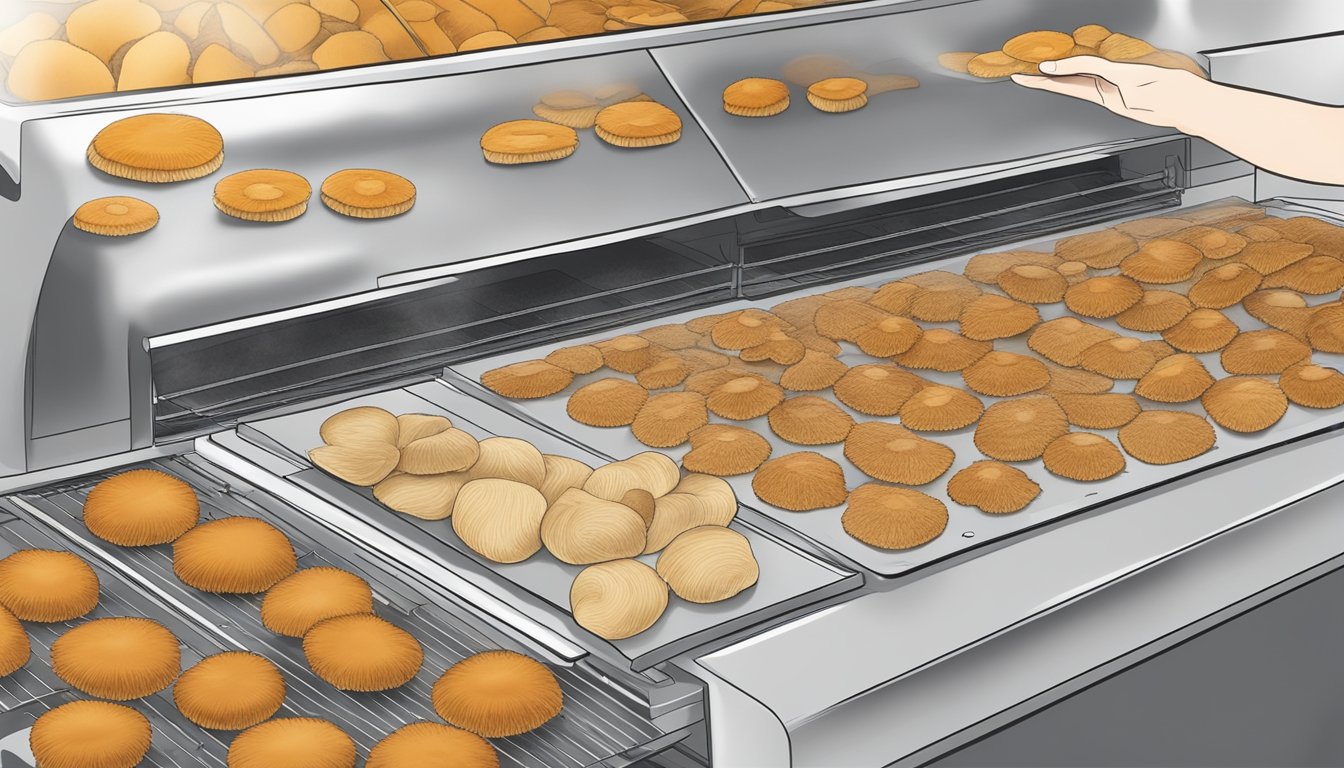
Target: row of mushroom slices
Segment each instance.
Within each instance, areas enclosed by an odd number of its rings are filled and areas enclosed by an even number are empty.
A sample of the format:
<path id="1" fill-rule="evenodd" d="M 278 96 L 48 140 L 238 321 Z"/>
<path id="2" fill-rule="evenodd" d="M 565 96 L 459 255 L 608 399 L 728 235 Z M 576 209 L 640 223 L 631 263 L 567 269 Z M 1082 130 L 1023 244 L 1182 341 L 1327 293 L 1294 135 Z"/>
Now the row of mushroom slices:
<path id="1" fill-rule="evenodd" d="M 542 453 L 526 440 L 504 437 L 475 438 L 439 414 L 393 414 L 379 407 L 359 406 L 335 413 L 319 429 L 324 444 L 309 452 L 315 465 L 351 485 L 371 488 L 375 498 L 390 509 L 427 521 L 449 520 L 454 533 L 472 551 L 495 564 L 521 563 L 544 549 L 562 563 L 583 567 L 570 588 L 571 609 L 577 624 L 608 640 L 628 638 L 653 626 L 668 607 L 670 593 L 691 603 L 712 603 L 730 599 L 755 584 L 760 572 L 747 538 L 728 527 L 736 515 L 737 497 L 722 478 L 693 473 L 684 475 L 673 460 L 650 451 L 594 468 L 570 457 Z M 638 558 L 658 554 L 653 566 Z"/>

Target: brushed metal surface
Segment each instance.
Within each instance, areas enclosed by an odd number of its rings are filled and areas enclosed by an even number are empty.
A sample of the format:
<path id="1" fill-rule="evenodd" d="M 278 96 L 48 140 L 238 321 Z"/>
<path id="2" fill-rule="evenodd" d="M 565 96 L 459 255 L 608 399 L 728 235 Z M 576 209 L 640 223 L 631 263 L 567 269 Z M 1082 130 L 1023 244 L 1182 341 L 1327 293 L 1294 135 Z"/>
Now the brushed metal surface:
<path id="1" fill-rule="evenodd" d="M 222 171 L 198 181 L 152 186 L 113 178 L 91 169 L 83 156 L 89 141 L 112 117 L 101 113 L 28 124 L 39 170 L 62 182 L 59 192 L 65 203 L 46 209 L 65 217 L 83 200 L 114 194 L 137 195 L 158 207 L 162 222 L 147 234 L 127 238 L 99 238 L 66 225 L 54 249 L 37 311 L 37 346 L 32 359 L 32 428 L 37 437 L 131 417 L 136 403 L 148 403 L 149 392 L 130 385 L 147 379 L 143 338 L 374 289 L 383 274 L 459 262 L 536 245 L 538 241 L 560 242 L 675 219 L 744 202 L 746 196 L 645 53 L 627 53 L 475 75 L 203 104 L 185 111 L 211 122 L 225 135 L 226 159 Z M 575 155 L 554 163 L 520 166 L 487 165 L 478 146 L 482 132 L 500 121 L 527 117 L 540 95 L 560 88 L 585 88 L 628 81 L 681 113 L 684 123 L 680 142 L 651 149 L 619 149 L 585 131 Z M 408 213 L 388 220 L 358 220 L 334 214 L 314 197 L 300 219 L 277 225 L 242 222 L 221 214 L 211 202 L 213 185 L 227 173 L 268 166 L 303 174 L 316 189 L 329 174 L 346 167 L 380 168 L 404 174 L 418 186 L 418 204 Z"/>
<path id="2" fill-rule="evenodd" d="M 129 322 L 129 340 L 369 290 L 381 276 L 538 246 L 572 241 L 638 224 L 612 212 L 634 208 L 647 220 L 669 221 L 748 199 L 707 151 L 699 161 L 617 167 L 632 174 L 624 178 L 607 162 L 588 164 L 591 140 L 565 168 L 583 167 L 579 181 L 535 182 L 540 176 L 512 168 L 500 185 L 479 186 L 480 159 L 464 149 L 494 120 L 525 115 L 534 91 L 495 114 L 472 96 L 526 72 L 545 72 L 529 84 L 548 88 L 551 74 L 573 87 L 577 70 L 622 74 L 652 48 L 666 47 L 659 60 L 683 64 L 669 71 L 716 134 L 718 81 L 751 62 L 752 51 L 784 53 L 767 29 L 801 42 L 796 53 L 812 53 L 848 19 L 873 19 L 874 28 L 894 29 L 892 41 L 859 34 L 842 51 L 873 65 L 896 55 L 930 69 L 928 56 L 952 46 L 990 47 L 1034 22 L 1056 27 L 1095 19 L 1131 23 L 1160 43 L 1189 50 L 1243 45 L 1344 27 L 1344 5 L 1324 0 L 1292 0 L 1271 4 L 1250 0 L 1112 3 L 1047 0 L 948 3 L 887 0 L 681 28 L 608 36 L 308 76 L 0 109 L 1 155 L 28 167 L 18 202 L 0 201 L 0 229 L 15 236 L 6 244 L 17 254 L 0 298 L 15 316 L 15 332 L 0 339 L 0 391 L 23 393 L 28 334 L 47 263 L 59 234 L 70 251 L 88 251 L 61 227 L 76 206 L 93 197 L 120 192 L 143 195 L 167 209 L 164 227 L 93 258 L 115 260 L 127 276 L 110 278 L 94 302 L 72 301 L 72 312 L 103 300 L 129 306 L 93 317 L 93 327 Z M 419 214 L 443 223 L 404 237 L 405 222 L 315 224 L 321 209 L 281 229 L 222 223 L 208 206 L 209 179 L 159 190 L 113 181 L 91 172 L 81 158 L 86 141 L 117 112 L 163 110 L 194 112 L 228 124 L 231 169 L 256 165 L 297 166 L 316 180 L 338 167 L 360 163 L 409 170 L 423 186 L 426 168 L 443 169 L 441 188 L 458 194 L 422 202 Z M 1020 101 L 1042 105 L 1034 122 L 978 135 L 997 161 L 1023 156 L 1039 134 L 1076 121 L 1084 128 L 1100 120 L 1061 99 L 1041 100 Z M 114 361 L 90 377 L 106 377 L 113 393 L 128 374 L 133 382 L 125 398 L 96 396 L 98 422 L 125 419 L 120 403 L 131 402 L 133 446 L 147 445 L 151 438 L 139 411 L 149 382 L 143 367 Z M 930 154 L 925 147 L 966 128 L 934 117 L 886 143 L 879 158 L 863 157 L 862 166 Z M 27 470 L 22 397 L 0 398 L 0 471 L 10 476 Z M 916 91 L 882 95 L 891 102 L 955 92 L 989 107 L 978 121 L 1003 124 L 997 105 L 1012 88 L 958 79 L 931 85 Z M 694 203 L 681 210 L 627 185 L 612 193 L 612 178 L 676 179 L 682 171 L 693 178 Z M 804 178 L 811 146 L 782 144 L 756 139 L 789 159 L 777 164 Z M 1080 145 L 1079 133 L 1063 127 L 1057 151 Z M 696 70 L 706 79 L 705 88 L 692 93 L 685 74 Z M 462 146 L 466 165 L 440 151 L 448 142 Z M 468 124 L 460 141 L 429 138 Z M 826 191 L 825 177 L 800 182 L 812 192 Z M 914 41 L 901 30 L 928 25 L 928 35 Z M 662 76 L 639 62 L 632 71 L 647 73 L 663 88 Z M 831 120 L 831 126 L 862 118 L 863 112 Z M 581 214 L 552 205 L 557 200 L 571 201 Z M 702 198 L 706 189 L 718 189 L 727 199 Z M 953 153 L 955 167 L 966 168 L 965 158 Z M 569 175 L 546 168 L 546 179 Z M 811 110 L 798 97 L 794 110 Z M 688 61 L 692 49 L 706 61 Z M 544 67 L 521 66 L 556 59 Z"/>
<path id="3" fill-rule="evenodd" d="M 984 568 L 951 569 L 935 588 L 945 589 L 931 610 L 905 615 L 898 644 L 973 617 L 992 602 L 1045 598 L 1044 610 L 1059 604 L 1055 595 L 1034 590 L 1030 583 L 1047 579 L 1059 586 L 1086 583 L 1090 571 L 1107 587 L 997 637 L 888 685 L 880 683 L 881 674 L 861 662 L 883 663 L 883 656 L 851 650 L 850 643 L 890 617 L 897 606 L 874 600 L 862 609 L 870 617 L 862 629 L 845 635 L 845 623 L 837 620 L 828 639 L 846 650 L 808 670 L 808 683 L 861 674 L 868 680 L 844 705 L 825 709 L 821 697 L 805 705 L 817 715 L 790 728 L 792 764 L 800 768 L 882 767 L 940 741 L 943 751 L 980 735 L 978 724 L 990 718 L 999 726 L 1159 651 L 1292 587 L 1301 574 L 1332 560 L 1339 568 L 1344 530 L 1338 436 L 1332 436 L 1224 471 L 1171 493 L 1146 497 L 1093 519 L 1114 521 L 1109 525 L 1070 524 L 1020 548 L 1016 545 L 987 557 Z M 1141 565 L 1144 559 L 1179 552 L 1118 582 L 1102 570 L 1120 561 Z M 783 647 L 757 649 L 767 659 Z M 754 691 L 751 683 L 729 676 Z M 893 652 L 889 641 L 880 653 Z"/>

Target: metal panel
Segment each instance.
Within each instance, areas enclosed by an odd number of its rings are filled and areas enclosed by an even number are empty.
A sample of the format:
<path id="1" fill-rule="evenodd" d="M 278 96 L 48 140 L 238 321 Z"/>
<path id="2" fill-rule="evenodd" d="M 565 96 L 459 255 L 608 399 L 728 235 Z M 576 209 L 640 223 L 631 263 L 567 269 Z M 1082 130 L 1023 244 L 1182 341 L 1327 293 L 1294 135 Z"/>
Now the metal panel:
<path id="1" fill-rule="evenodd" d="M 1344 736 L 1335 717 L 1340 696 L 1339 639 L 1344 636 L 1344 571 L 1337 570 L 1171 649 L 933 763 L 928 768 L 1062 768 L 1132 768 L 1136 766 L 1182 766 L 1186 768 L 1217 768 L 1271 766 L 1330 766 L 1344 764 Z"/>
<path id="2" fill-rule="evenodd" d="M 39 436 L 125 418 L 132 403 L 148 402 L 151 393 L 130 384 L 144 353 L 143 338 L 370 290 L 384 274 L 470 260 L 547 243 L 563 242 L 713 211 L 745 202 L 745 194 L 646 54 L 636 52 L 456 77 L 203 104 L 184 111 L 213 123 L 225 137 L 227 160 L 219 175 L 185 183 L 149 186 L 96 173 L 83 158 L 89 141 L 112 117 L 98 114 L 29 123 L 30 147 L 40 157 L 35 170 L 63 180 L 65 203 L 55 212 L 63 219 L 82 201 L 115 193 L 142 197 L 158 208 L 162 219 L 154 230 L 133 238 L 102 238 L 66 226 L 53 252 L 38 307 L 32 368 L 33 428 Z M 586 134 L 573 157 L 540 165 L 500 166 L 485 163 L 479 145 L 481 134 L 496 123 L 529 116 L 539 96 L 561 88 L 587 88 L 628 81 L 683 115 L 683 137 L 675 144 L 649 149 L 620 149 Z M 211 203 L 211 186 L 225 173 L 272 166 L 300 173 L 316 187 L 330 174 L 345 167 L 373 167 L 403 173 L 418 186 L 418 203 L 409 213 L 387 220 L 360 220 L 334 214 L 314 198 L 306 215 L 282 225 L 247 223 L 222 215 Z"/>
<path id="3" fill-rule="evenodd" d="M 378 276 L 417 267 L 460 262 L 549 242 L 554 243 L 680 218 L 746 202 L 741 189 L 646 54 L 637 52 L 452 77 L 203 104 L 182 111 L 212 122 L 224 136 L 227 160 L 219 176 L 153 188 L 100 174 L 87 166 L 83 151 L 94 134 L 112 120 L 108 115 L 88 115 L 31 124 L 42 149 L 58 153 L 60 175 L 68 180 L 72 200 L 121 193 L 143 196 L 160 210 L 161 224 L 142 237 L 109 240 L 67 229 L 56 251 L 80 250 L 81 264 L 92 261 L 116 275 L 104 281 L 103 294 L 119 298 L 115 315 L 132 323 L 135 344 L 140 338 L 330 298 L 374 287 Z M 615 148 L 585 133 L 574 156 L 557 162 L 510 167 L 486 164 L 479 148 L 480 135 L 498 122 L 529 117 L 538 97 L 557 89 L 581 89 L 628 81 L 684 116 L 682 140 L 668 146 L 638 150 Z M 409 213 L 388 220 L 359 220 L 334 214 L 314 198 L 306 215 L 283 225 L 252 224 L 221 215 L 210 202 L 210 189 L 222 174 L 271 166 L 299 172 L 316 187 L 330 174 L 344 167 L 374 167 L 402 173 L 417 185 L 418 203 Z M 630 183 L 656 185 L 657 195 L 631 191 Z"/>

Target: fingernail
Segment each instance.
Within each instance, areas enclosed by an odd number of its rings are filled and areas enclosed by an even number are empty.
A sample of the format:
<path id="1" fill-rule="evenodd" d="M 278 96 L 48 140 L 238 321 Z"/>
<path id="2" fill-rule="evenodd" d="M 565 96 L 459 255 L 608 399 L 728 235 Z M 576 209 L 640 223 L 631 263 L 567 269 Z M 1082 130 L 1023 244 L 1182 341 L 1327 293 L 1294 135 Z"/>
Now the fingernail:
<path id="1" fill-rule="evenodd" d="M 1041 72 L 1052 73 L 1056 71 L 1056 63 L 1053 61 L 1044 61 L 1039 63 L 1039 68 Z"/>

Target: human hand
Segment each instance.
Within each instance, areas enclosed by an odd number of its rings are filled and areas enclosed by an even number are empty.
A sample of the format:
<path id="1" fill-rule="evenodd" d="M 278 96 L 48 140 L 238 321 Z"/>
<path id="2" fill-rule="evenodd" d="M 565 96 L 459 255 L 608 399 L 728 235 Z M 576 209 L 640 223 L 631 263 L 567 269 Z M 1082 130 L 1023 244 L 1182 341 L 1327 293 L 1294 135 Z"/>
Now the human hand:
<path id="1" fill-rule="evenodd" d="M 1013 81 L 1026 87 L 1060 94 L 1096 103 L 1117 114 L 1151 125 L 1176 128 L 1182 131 L 1188 115 L 1200 108 L 1203 90 L 1209 82 L 1187 71 L 1134 63 L 1114 62 L 1096 56 L 1079 56 L 1039 64 L 1042 75 L 1013 74 Z"/>

